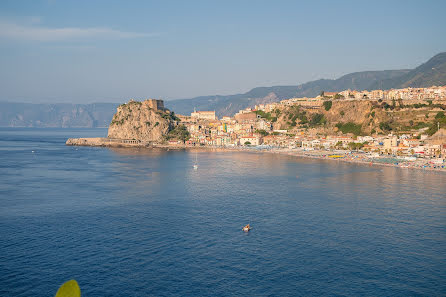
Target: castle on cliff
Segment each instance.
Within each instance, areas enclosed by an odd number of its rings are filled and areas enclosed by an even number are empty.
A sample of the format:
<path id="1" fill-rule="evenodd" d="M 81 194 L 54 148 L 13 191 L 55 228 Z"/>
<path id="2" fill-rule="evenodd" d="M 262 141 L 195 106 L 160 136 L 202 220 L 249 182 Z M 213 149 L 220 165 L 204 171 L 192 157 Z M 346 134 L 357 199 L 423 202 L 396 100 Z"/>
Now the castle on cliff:
<path id="1" fill-rule="evenodd" d="M 147 99 L 142 101 L 155 111 L 165 111 L 164 103 L 163 100 L 159 99 Z M 134 99 L 130 99 L 129 102 L 135 102 L 135 100 Z"/>

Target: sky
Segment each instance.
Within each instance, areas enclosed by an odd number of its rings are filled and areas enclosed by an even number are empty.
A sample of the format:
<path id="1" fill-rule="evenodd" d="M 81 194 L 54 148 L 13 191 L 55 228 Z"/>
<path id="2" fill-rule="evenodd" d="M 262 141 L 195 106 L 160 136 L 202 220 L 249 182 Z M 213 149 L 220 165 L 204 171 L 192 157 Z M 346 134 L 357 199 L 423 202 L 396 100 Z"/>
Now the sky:
<path id="1" fill-rule="evenodd" d="M 337 78 L 345 74 L 358 71 L 414 68 L 438 53 L 446 51 L 446 1 L 377 0 L 328 1 L 264 1 L 260 0 L 190 1 L 102 1 L 16 0 L 12 1 L 0 0 L 0 101 L 43 103 L 57 103 L 125 102 L 129 99 L 160 98 L 165 100 L 187 98 L 203 95 L 222 95 L 244 93 L 255 87 L 281 85 L 295 85 L 322 78 Z"/>

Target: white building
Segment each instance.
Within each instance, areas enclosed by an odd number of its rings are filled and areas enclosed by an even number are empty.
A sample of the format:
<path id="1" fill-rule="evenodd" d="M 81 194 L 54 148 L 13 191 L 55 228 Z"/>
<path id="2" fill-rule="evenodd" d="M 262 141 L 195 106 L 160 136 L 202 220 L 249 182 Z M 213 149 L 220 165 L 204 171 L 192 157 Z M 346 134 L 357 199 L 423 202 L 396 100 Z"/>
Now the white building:
<path id="1" fill-rule="evenodd" d="M 249 142 L 251 146 L 252 145 L 256 146 L 261 144 L 262 142 L 260 137 L 256 136 L 247 136 L 245 137 L 240 137 L 239 142 L 240 140 L 240 145 L 245 145 L 245 143 Z"/>
<path id="2" fill-rule="evenodd" d="M 191 113 L 191 117 L 196 119 L 211 120 L 217 120 L 217 118 L 215 114 L 215 111 L 195 111 L 195 108 L 193 113 Z"/>

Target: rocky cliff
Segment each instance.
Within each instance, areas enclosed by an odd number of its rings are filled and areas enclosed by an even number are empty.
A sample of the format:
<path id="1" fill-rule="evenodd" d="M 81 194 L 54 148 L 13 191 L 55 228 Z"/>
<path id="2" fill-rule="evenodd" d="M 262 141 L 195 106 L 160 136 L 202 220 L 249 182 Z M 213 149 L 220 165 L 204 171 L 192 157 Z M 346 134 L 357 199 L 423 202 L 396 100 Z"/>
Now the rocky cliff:
<path id="1" fill-rule="evenodd" d="M 164 140 L 169 131 L 171 131 L 176 125 L 176 118 L 173 112 L 166 109 L 159 109 L 153 106 L 153 100 L 147 100 L 142 102 L 135 101 L 131 101 L 126 104 L 123 104 L 119 106 L 110 124 L 108 131 L 108 138 L 127 139 L 132 139 L 147 142 L 158 142 Z"/>
<path id="2" fill-rule="evenodd" d="M 339 130 L 345 133 L 362 134 L 366 135 L 380 133 L 398 132 L 400 133 L 417 131 L 423 128 L 429 136 L 437 131 L 438 121 L 441 127 L 446 126 L 446 118 L 444 115 L 446 108 L 446 101 L 437 101 L 429 103 L 427 101 L 409 100 L 401 101 L 387 100 L 383 101 L 355 100 L 336 100 L 327 102 L 319 108 L 307 109 L 299 106 L 281 107 L 270 113 L 260 115 L 266 118 L 272 119 L 273 123 L 274 129 L 286 129 L 295 134 L 300 129 L 311 129 L 316 133 L 329 135 L 335 133 Z"/>

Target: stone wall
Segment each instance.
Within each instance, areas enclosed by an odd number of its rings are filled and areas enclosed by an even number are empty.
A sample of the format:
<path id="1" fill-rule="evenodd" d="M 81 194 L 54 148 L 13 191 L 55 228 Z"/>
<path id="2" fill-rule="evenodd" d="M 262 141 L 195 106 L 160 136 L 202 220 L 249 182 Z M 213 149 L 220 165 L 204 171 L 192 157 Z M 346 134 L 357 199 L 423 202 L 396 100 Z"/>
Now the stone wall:
<path id="1" fill-rule="evenodd" d="M 164 111 L 165 109 L 163 100 L 153 99 L 149 99 L 144 101 L 149 107 L 156 111 Z"/>

